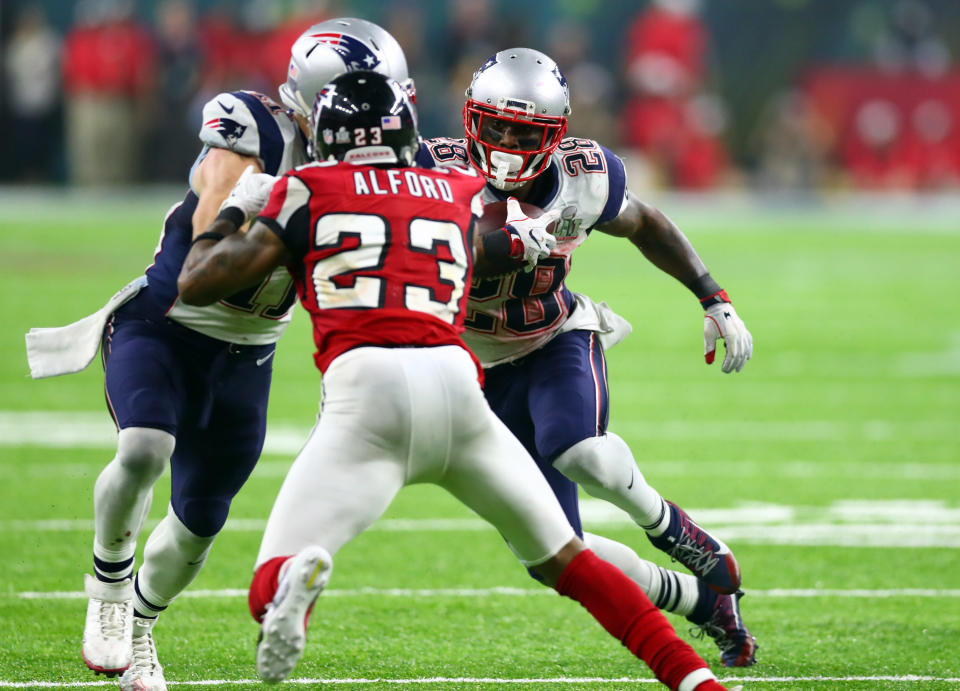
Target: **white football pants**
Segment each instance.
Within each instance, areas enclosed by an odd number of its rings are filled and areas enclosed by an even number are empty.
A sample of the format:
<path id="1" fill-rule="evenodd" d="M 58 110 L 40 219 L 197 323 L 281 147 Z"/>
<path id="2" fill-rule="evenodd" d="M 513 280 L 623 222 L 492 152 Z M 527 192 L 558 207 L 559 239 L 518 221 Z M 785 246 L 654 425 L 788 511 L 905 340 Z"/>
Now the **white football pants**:
<path id="1" fill-rule="evenodd" d="M 335 358 L 323 378 L 323 399 L 320 418 L 284 481 L 269 518 L 256 565 L 275 557 L 295 554 L 307 545 L 318 544 L 333 554 L 376 521 L 404 485 L 428 482 L 441 486 L 499 530 L 524 565 L 533 567 L 552 557 L 575 536 L 547 482 L 526 451 L 488 407 L 477 379 L 477 370 L 468 352 L 457 345 L 425 348 L 355 348 Z"/>

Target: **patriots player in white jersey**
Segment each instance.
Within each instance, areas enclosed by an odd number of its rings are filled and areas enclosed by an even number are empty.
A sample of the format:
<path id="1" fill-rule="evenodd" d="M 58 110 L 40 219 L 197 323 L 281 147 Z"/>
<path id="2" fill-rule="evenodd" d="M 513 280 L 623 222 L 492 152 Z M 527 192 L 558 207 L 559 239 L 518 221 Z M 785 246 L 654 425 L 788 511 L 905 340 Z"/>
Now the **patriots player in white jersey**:
<path id="1" fill-rule="evenodd" d="M 623 163 L 615 154 L 591 139 L 564 138 L 570 111 L 567 84 L 556 62 L 536 50 L 518 48 L 501 51 L 484 62 L 474 74 L 463 111 L 465 138 L 427 140 L 418 159 L 421 166 L 470 163 L 488 179 L 483 198 L 491 202 L 513 197 L 549 211 L 561 211 L 554 250 L 530 271 L 474 279 L 470 292 L 464 340 L 485 365 L 485 393 L 492 408 L 537 460 L 572 524 L 590 548 L 634 578 L 659 607 L 682 614 L 717 642 L 725 666 L 753 665 L 756 642 L 739 617 L 740 570 L 730 550 L 645 482 L 625 441 L 607 429 L 609 399 L 603 350 L 628 334 L 629 325 L 605 306 L 568 290 L 564 284 L 574 250 L 596 231 L 628 239 L 650 262 L 688 287 L 704 307 L 705 362 L 713 363 L 718 337 L 726 344 L 722 372 L 739 372 L 752 354 L 752 338 L 726 294 L 714 280 L 686 237 L 664 214 L 637 198 L 627 187 Z M 671 572 L 639 558 L 629 547 L 581 530 L 576 485 L 626 511 L 646 533 L 652 543 L 691 570 L 694 575 Z"/>
<path id="2" fill-rule="evenodd" d="M 82 646 L 84 661 L 92 670 L 112 676 L 122 673 L 121 688 L 148 691 L 167 688 L 151 634 L 157 618 L 197 575 L 227 517 L 230 504 L 252 470 L 262 450 L 274 347 L 289 322 L 296 295 L 288 271 L 279 268 L 256 286 L 204 307 L 187 306 L 178 298 L 177 277 L 192 242 L 211 224 L 244 169 L 275 175 L 308 161 L 309 116 L 317 91 L 338 74 L 358 69 L 376 70 L 399 81 L 410 94 L 414 93 L 402 50 L 393 37 L 377 25 L 358 19 L 335 19 L 312 26 L 293 43 L 287 81 L 279 87 L 283 107 L 263 94 L 247 91 L 223 92 L 204 105 L 200 139 L 204 146 L 189 174 L 190 191 L 168 212 L 154 260 L 135 295 L 111 314 L 102 343 L 107 403 L 119 431 L 116 455 L 100 474 L 94 488 L 95 536 L 93 548 L 94 573 L 85 575 L 85 589 L 89 599 Z M 143 565 L 134 573 L 134 558 L 138 537 L 151 504 L 153 486 L 169 463 L 171 467 L 171 500 L 168 512 L 146 542 Z"/>

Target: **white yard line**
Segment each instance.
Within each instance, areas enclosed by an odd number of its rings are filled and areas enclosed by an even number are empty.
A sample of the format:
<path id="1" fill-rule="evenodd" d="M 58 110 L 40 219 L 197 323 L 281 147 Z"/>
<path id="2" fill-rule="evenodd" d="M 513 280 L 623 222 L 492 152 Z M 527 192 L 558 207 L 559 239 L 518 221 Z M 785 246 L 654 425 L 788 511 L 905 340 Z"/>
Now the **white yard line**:
<path id="1" fill-rule="evenodd" d="M 871 500 L 849 499 L 837 501 L 825 506 L 787 505 L 747 502 L 732 508 L 688 508 L 688 512 L 722 539 L 740 544 L 890 548 L 917 547 L 947 549 L 960 549 L 960 508 L 953 508 L 942 500 Z M 378 532 L 419 533 L 493 531 L 492 527 L 478 517 L 457 518 L 387 518 L 376 522 L 370 530 Z M 637 529 L 627 515 L 609 503 L 585 497 L 581 502 L 581 515 L 587 530 Z M 6 533 L 93 532 L 93 519 L 49 519 L 33 520 L 17 519 L 0 520 L 0 530 Z M 267 524 L 264 518 L 230 518 L 223 529 L 228 532 L 262 532 Z M 156 520 L 146 522 L 148 530 L 156 525 Z"/>
<path id="2" fill-rule="evenodd" d="M 780 461 L 776 462 L 721 458 L 710 458 L 709 463 L 723 468 L 726 474 L 745 478 L 754 475 L 761 475 L 767 478 L 800 479 L 840 479 L 861 481 L 865 479 L 925 482 L 933 481 L 942 482 L 960 480 L 960 464 L 947 462 L 872 463 L 840 460 L 822 461 Z M 16 466 L 0 464 L 0 473 L 15 474 L 17 478 L 84 478 L 93 480 L 112 455 L 112 445 L 109 451 L 105 450 L 101 462 L 77 462 L 68 460 Z M 641 470 L 650 478 L 680 477 L 703 472 L 704 459 L 642 459 Z M 292 454 L 273 454 L 288 456 L 283 460 L 262 459 L 258 463 L 251 477 L 258 479 L 285 477 L 294 458 Z M 63 448 L 79 447 L 83 445 L 69 445 Z M 0 448 L 6 442 L 0 438 Z"/>
<path id="3" fill-rule="evenodd" d="M 881 441 L 886 440 L 955 441 L 956 424 L 948 421 L 871 420 L 857 423 L 833 420 L 767 421 L 731 421 L 721 422 L 678 420 L 657 422 L 621 421 L 612 426 L 620 433 L 650 440 L 700 439 L 720 440 L 823 441 Z M 47 448 L 67 448 L 71 447 L 113 449 L 116 442 L 115 430 L 106 412 L 0 411 L 0 446 L 39 446 Z M 310 432 L 310 426 L 273 423 L 268 426 L 264 450 L 268 454 L 296 455 Z"/>
<path id="4" fill-rule="evenodd" d="M 285 685 L 353 685 L 387 684 L 392 685 L 451 684 L 516 685 L 551 684 L 561 685 L 570 684 L 660 684 L 656 679 L 623 677 L 613 678 L 588 677 L 522 678 L 471 678 L 433 677 L 406 679 L 366 678 L 327 679 L 309 678 L 298 678 L 286 680 Z M 720 682 L 732 684 L 746 682 L 753 684 L 784 683 L 808 683 L 865 682 L 927 683 L 934 682 L 960 684 L 960 677 L 939 677 L 920 675 L 870 675 L 866 676 L 835 676 L 721 677 Z M 16 682 L 0 680 L 0 688 L 76 688 L 116 686 L 116 681 L 64 682 L 48 682 L 42 681 Z M 256 679 L 167 681 L 167 686 L 262 686 L 263 682 Z"/>
<path id="5" fill-rule="evenodd" d="M 705 523 L 710 525 L 710 531 L 725 541 L 738 544 L 800 546 L 817 546 L 887 548 L 923 548 L 960 549 L 960 525 L 932 525 L 919 523 L 900 525 L 877 523 L 845 525 L 832 523 L 779 525 L 761 524 L 750 526 L 719 523 Z M 382 519 L 370 528 L 370 532 L 422 533 L 433 532 L 493 532 L 492 528 L 481 519 L 464 518 L 460 519 Z M 52 520 L 0 520 L 0 531 L 5 533 L 76 532 L 93 532 L 93 520 Z M 230 519 L 224 527 L 223 532 L 263 533 L 265 521 L 261 519 Z M 627 519 L 584 521 L 587 528 L 603 533 L 603 528 L 633 527 Z M 156 526 L 156 521 L 149 521 L 144 529 L 149 530 Z"/>
<path id="6" fill-rule="evenodd" d="M 554 596 L 555 592 L 547 588 L 520 588 L 504 586 L 486 588 L 440 588 L 432 589 L 378 588 L 368 587 L 353 589 L 325 589 L 323 597 L 375 597 L 426 598 L 445 597 L 468 598 L 507 597 L 523 597 L 545 595 Z M 749 590 L 748 594 L 752 597 L 799 599 L 826 598 L 891 598 L 910 597 L 933 598 L 960 598 L 960 589 L 933 589 L 915 588 L 893 589 L 789 589 Z M 248 597 L 247 589 L 196 589 L 185 591 L 181 597 L 205 599 Z M 36 600 L 87 599 L 84 591 L 51 591 L 45 592 L 25 591 L 17 594 L 18 598 Z"/>

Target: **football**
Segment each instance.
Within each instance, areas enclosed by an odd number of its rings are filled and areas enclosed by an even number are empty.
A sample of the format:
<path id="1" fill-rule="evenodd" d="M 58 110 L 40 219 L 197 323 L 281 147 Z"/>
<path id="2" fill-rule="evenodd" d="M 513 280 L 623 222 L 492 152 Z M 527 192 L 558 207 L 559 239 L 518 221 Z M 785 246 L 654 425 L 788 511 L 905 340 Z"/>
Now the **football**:
<path id="1" fill-rule="evenodd" d="M 474 276 L 480 278 L 491 278 L 514 273 L 524 267 L 524 261 L 506 257 L 491 260 L 480 256 L 474 266 Z M 506 223 L 507 205 L 505 201 L 488 203 L 484 205 L 483 214 L 477 221 L 474 232 L 478 236 L 482 236 L 492 232 L 500 232 Z M 544 212 L 542 208 L 520 201 L 521 210 L 530 218 L 539 218 Z M 553 227 L 549 227 L 548 231 L 553 232 Z"/>

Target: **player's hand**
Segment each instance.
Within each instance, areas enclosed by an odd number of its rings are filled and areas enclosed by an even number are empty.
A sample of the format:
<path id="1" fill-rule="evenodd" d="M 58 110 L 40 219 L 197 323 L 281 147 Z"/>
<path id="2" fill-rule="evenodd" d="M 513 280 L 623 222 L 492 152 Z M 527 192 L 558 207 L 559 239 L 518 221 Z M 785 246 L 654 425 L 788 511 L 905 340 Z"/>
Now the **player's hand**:
<path id="1" fill-rule="evenodd" d="M 559 218 L 561 213 L 559 209 L 547 212 L 537 218 L 530 218 L 523 212 L 517 199 L 510 196 L 507 201 L 507 213 L 505 229 L 511 235 L 512 247 L 511 256 L 521 259 L 526 263 L 525 271 L 532 271 L 538 261 L 548 256 L 557 243 L 556 238 L 547 231 L 548 226 Z"/>
<path id="2" fill-rule="evenodd" d="M 714 362 L 718 338 L 722 338 L 725 345 L 726 355 L 720 369 L 725 373 L 742 370 L 747 360 L 751 358 L 753 350 L 752 336 L 730 302 L 721 302 L 712 305 L 706 309 L 704 316 L 704 352 L 705 360 L 708 365 Z"/>
<path id="3" fill-rule="evenodd" d="M 244 219 L 247 223 L 258 214 L 266 204 L 273 186 L 278 178 L 272 175 L 261 173 L 255 173 L 254 165 L 249 165 L 245 169 L 229 194 L 220 207 L 220 211 L 229 207 L 239 208 L 244 215 Z"/>

